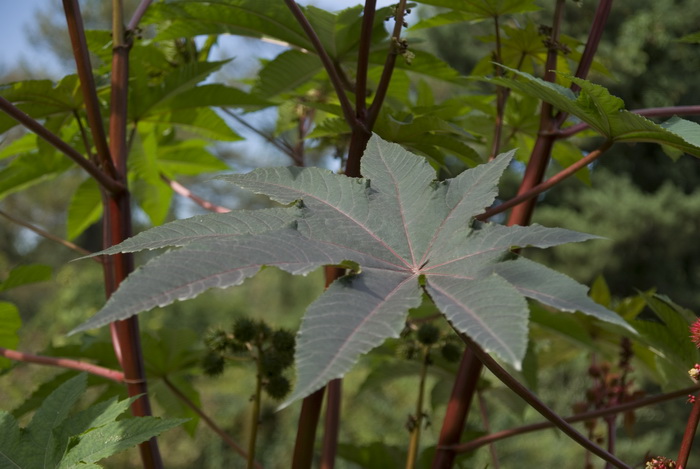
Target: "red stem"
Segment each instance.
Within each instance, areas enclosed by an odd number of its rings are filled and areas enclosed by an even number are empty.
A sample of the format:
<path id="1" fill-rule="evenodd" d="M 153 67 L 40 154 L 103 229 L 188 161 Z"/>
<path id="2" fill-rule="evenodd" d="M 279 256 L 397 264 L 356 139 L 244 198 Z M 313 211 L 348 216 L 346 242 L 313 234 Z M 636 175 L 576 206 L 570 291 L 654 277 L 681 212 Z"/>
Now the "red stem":
<path id="1" fill-rule="evenodd" d="M 318 36 L 299 6 L 294 0 L 284 0 L 284 1 L 304 31 L 314 47 L 321 60 L 338 97 L 344 116 L 351 128 L 362 127 L 362 125 L 355 117 L 355 113 L 343 87 L 342 81 L 334 65 L 332 60 L 323 46 Z"/>
<path id="2" fill-rule="evenodd" d="M 458 444 L 461 438 L 462 432 L 466 422 L 482 368 L 482 364 L 471 349 L 467 348 L 462 357 L 452 390 L 451 396 L 447 406 L 438 442 L 438 446 L 432 464 L 432 469 L 452 468 L 457 452 L 450 447 Z"/>
<path id="3" fill-rule="evenodd" d="M 608 407 L 564 418 L 567 423 L 574 423 L 620 413 L 686 396 L 687 394 L 698 390 L 698 385 L 659 395 L 653 396 L 622 404 L 616 406 Z M 527 425 L 497 432 L 477 438 L 468 442 L 450 447 L 449 449 L 459 453 L 463 453 L 472 451 L 482 446 L 501 440 L 520 435 L 554 427 L 553 423 L 548 421 Z"/>
<path id="4" fill-rule="evenodd" d="M 21 110 L 5 98 L 0 96 L 0 109 L 25 127 L 33 132 L 70 158 L 81 167 L 103 187 L 109 191 L 117 193 L 125 190 L 124 186 L 117 181 L 101 172 L 100 168 L 95 165 L 92 161 L 86 158 L 56 135 L 30 116 Z"/>
<path id="5" fill-rule="evenodd" d="M 698 425 L 700 422 L 700 392 L 698 392 L 695 397 L 695 401 L 692 408 L 691 413 L 688 419 L 686 427 L 681 444 L 678 457 L 676 461 L 679 469 L 683 469 L 688 468 L 687 464 L 695 435 L 697 430 Z"/>
<path id="6" fill-rule="evenodd" d="M 367 75 L 372 34 L 376 9 L 376 0 L 366 0 L 363 12 L 363 16 L 362 27 L 359 45 L 358 58 L 356 76 L 355 96 L 356 100 L 356 116 L 361 122 L 365 122 L 366 118 L 367 80 Z"/>
<path id="7" fill-rule="evenodd" d="M 395 15 L 395 25 L 390 40 L 389 48 L 380 80 L 378 84 L 375 96 L 368 112 L 367 121 L 367 128 L 371 130 L 374 126 L 377 119 L 387 93 L 395 66 L 396 59 L 398 54 L 393 40 L 399 41 L 404 20 L 404 12 L 406 8 L 406 0 L 400 0 L 396 6 Z"/>
<path id="8" fill-rule="evenodd" d="M 334 379 L 327 384 L 328 396 L 326 407 L 325 427 L 320 467 L 322 469 L 333 469 L 337 450 L 340 422 L 342 391 L 342 379 Z"/>
<path id="9" fill-rule="evenodd" d="M 97 96 L 97 90 L 92 70 L 87 43 L 78 0 L 63 0 L 63 4 L 69 33 L 81 88 L 84 99 L 88 123 L 100 163 L 104 166 L 106 174 L 113 178 L 116 174 L 110 155 L 102 119 L 99 100 Z"/>
<path id="10" fill-rule="evenodd" d="M 567 178 L 571 176 L 597 159 L 608 149 L 612 146 L 612 141 L 606 141 L 601 147 L 591 152 L 585 157 L 548 179 L 548 180 L 522 192 L 517 196 L 499 205 L 487 210 L 482 214 L 476 217 L 479 220 L 484 221 L 491 217 L 523 202 L 532 199 L 543 192 L 551 188 Z M 512 213 L 509 224 L 520 224 L 525 225 L 529 223 L 529 218 L 515 218 Z"/>
<path id="11" fill-rule="evenodd" d="M 169 185 L 173 191 L 180 195 L 189 199 L 206 210 L 217 213 L 227 213 L 231 211 L 230 209 L 217 205 L 198 196 L 193 193 L 187 188 L 176 181 L 172 180 L 163 174 L 161 174 L 161 179 Z"/>
<path id="12" fill-rule="evenodd" d="M 110 369 L 100 366 L 71 359 L 35 355 L 8 349 L 0 346 L 0 356 L 16 361 L 53 366 L 75 370 L 88 373 L 121 383 L 125 381 L 124 373 L 120 371 Z"/>
<path id="13" fill-rule="evenodd" d="M 149 7 L 153 0 L 141 0 L 138 6 L 134 12 L 132 17 L 128 24 L 127 29 L 132 31 L 137 28 L 148 7 Z"/>
<path id="14" fill-rule="evenodd" d="M 313 452 L 316 433 L 325 391 L 325 387 L 304 398 L 300 414 L 297 434 L 291 469 L 311 469 L 313 461 Z"/>
<path id="15" fill-rule="evenodd" d="M 459 333 L 460 337 L 488 369 L 501 381 L 538 412 L 553 423 L 553 424 L 577 443 L 602 459 L 611 463 L 616 467 L 623 469 L 632 469 L 615 456 L 601 448 L 583 435 L 561 417 L 552 410 L 533 393 L 514 378 L 489 355 L 484 351 L 466 335 Z"/>
<path id="16" fill-rule="evenodd" d="M 13 216 L 1 210 L 0 211 L 0 216 L 5 218 L 16 224 L 26 228 L 39 235 L 45 238 L 55 242 L 84 256 L 91 256 L 91 252 L 71 242 L 58 237 L 46 231 L 27 222 Z M 89 257 L 97 263 L 102 263 L 101 256 Z"/>
<path id="17" fill-rule="evenodd" d="M 204 412 L 193 402 L 176 386 L 169 380 L 167 376 L 162 376 L 163 381 L 170 390 L 177 397 L 194 412 L 227 444 L 236 452 L 246 460 L 249 454 L 239 445 Z M 263 466 L 259 462 L 254 462 L 256 469 L 263 469 Z"/>
<path id="18" fill-rule="evenodd" d="M 129 53 L 131 44 L 126 42 L 121 23 L 118 18 L 114 20 L 109 138 L 112 161 L 118 177 L 126 186 L 128 149 L 127 140 L 127 116 L 129 65 Z M 141 345 L 138 318 L 134 316 L 126 320 L 114 322 L 110 325 L 115 351 L 124 370 L 128 385 L 127 389 L 129 396 L 140 396 L 131 406 L 133 416 L 147 416 L 152 415 L 148 393 L 145 368 Z M 104 197 L 104 248 L 110 247 L 123 241 L 132 235 L 130 196 L 129 191 L 123 193 Z M 108 257 L 104 262 L 106 295 L 108 299 L 134 268 L 132 255 L 123 253 Z M 145 468 L 161 469 L 163 465 L 156 438 L 155 437 L 139 445 L 142 460 Z M 121 9 L 118 5 L 114 10 L 115 15 L 121 15 Z"/>

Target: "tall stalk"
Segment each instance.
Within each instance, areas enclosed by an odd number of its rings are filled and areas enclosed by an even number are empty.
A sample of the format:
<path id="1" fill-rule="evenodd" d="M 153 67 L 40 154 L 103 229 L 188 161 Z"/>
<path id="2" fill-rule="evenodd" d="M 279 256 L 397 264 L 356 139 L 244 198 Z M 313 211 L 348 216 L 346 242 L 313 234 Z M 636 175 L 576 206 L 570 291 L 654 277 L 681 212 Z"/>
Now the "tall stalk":
<path id="1" fill-rule="evenodd" d="M 131 44 L 127 41 L 123 23 L 123 8 L 121 0 L 113 0 L 112 6 L 113 42 L 109 144 L 106 139 L 91 65 L 78 0 L 62 0 L 85 103 L 92 140 L 97 150 L 97 162 L 103 174 L 119 182 L 122 187 L 127 188 L 127 113 L 129 66 L 128 57 Z M 128 393 L 130 397 L 140 396 L 131 405 L 134 416 L 148 416 L 152 414 L 147 393 L 146 377 L 137 317 L 133 317 L 123 321 L 119 321 L 111 324 L 112 339 L 116 355 L 124 372 Z M 103 187 L 103 249 L 119 243 L 131 236 L 131 220 L 130 195 L 127 189 L 116 192 Z M 133 269 L 133 257 L 129 254 L 119 254 L 107 258 L 102 262 L 106 297 L 110 297 Z M 144 468 L 159 468 L 164 467 L 155 437 L 139 445 Z"/>

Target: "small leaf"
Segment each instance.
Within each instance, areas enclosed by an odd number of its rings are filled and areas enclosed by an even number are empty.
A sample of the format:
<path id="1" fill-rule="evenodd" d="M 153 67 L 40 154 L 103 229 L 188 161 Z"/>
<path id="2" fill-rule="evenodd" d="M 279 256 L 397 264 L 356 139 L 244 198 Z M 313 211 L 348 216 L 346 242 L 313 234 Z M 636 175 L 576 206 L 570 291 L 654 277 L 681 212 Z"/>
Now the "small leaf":
<path id="1" fill-rule="evenodd" d="M 258 80 L 255 86 L 254 91 L 261 96 L 270 97 L 276 96 L 284 92 L 293 90 L 307 82 L 323 69 L 322 63 L 316 55 L 296 50 L 289 50 L 282 53 L 271 61 L 267 62 L 258 75 Z"/>
<path id="2" fill-rule="evenodd" d="M 94 179 L 90 178 L 84 181 L 76 190 L 71 200 L 68 210 L 66 226 L 68 240 L 72 240 L 76 238 L 81 234 L 89 227 L 100 220 L 102 215 L 102 199 L 98 184 Z"/>
<path id="3" fill-rule="evenodd" d="M 0 292 L 28 284 L 33 283 L 46 281 L 51 279 L 52 269 L 49 265 L 35 264 L 30 265 L 18 266 L 12 270 L 4 281 L 0 282 Z"/>
<path id="4" fill-rule="evenodd" d="M 18 309 L 14 304 L 0 300 L 0 346 L 12 350 L 16 349 L 19 343 L 18 331 L 21 326 L 21 320 Z M 0 357 L 0 370 L 8 368 L 12 365 L 12 361 L 7 358 Z"/>

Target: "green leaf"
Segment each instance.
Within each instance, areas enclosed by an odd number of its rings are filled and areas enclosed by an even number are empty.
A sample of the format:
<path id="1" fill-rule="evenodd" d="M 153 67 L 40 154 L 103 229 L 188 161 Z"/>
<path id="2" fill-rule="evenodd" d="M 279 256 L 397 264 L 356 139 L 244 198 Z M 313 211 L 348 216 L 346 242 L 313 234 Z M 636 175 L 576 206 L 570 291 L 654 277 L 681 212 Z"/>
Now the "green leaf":
<path id="1" fill-rule="evenodd" d="M 300 216 L 301 210 L 297 205 L 289 208 L 277 208 L 248 211 L 240 210 L 222 214 L 209 214 L 196 216 L 183 220 L 177 220 L 157 228 L 145 231 L 117 245 L 95 254 L 113 254 L 121 252 L 134 252 L 169 247 L 184 246 L 193 242 L 222 238 L 229 236 L 236 236 L 261 233 L 275 230 L 289 226 Z"/>
<path id="2" fill-rule="evenodd" d="M 134 80 L 130 97 L 129 113 L 131 118 L 138 121 L 149 115 L 153 109 L 164 105 L 168 100 L 173 99 L 178 95 L 194 88 L 196 84 L 202 81 L 209 75 L 230 61 L 219 61 L 217 62 L 193 62 L 182 65 L 172 71 L 163 78 L 162 82 L 155 85 L 149 86 L 141 80 Z"/>
<path id="3" fill-rule="evenodd" d="M 21 320 L 19 311 L 14 304 L 0 300 L 0 346 L 8 349 L 15 350 L 19 343 L 18 331 L 21 326 Z M 0 369 L 10 368 L 12 361 L 4 357 L 0 357 Z"/>
<path id="4" fill-rule="evenodd" d="M 75 239 L 89 227 L 100 220 L 103 212 L 102 203 L 102 197 L 97 183 L 94 179 L 89 178 L 79 185 L 72 197 L 68 210 L 66 225 L 67 234 L 67 238 L 71 240 Z"/>
<path id="5" fill-rule="evenodd" d="M 287 91 L 293 90 L 307 82 L 323 69 L 322 63 L 316 55 L 296 50 L 289 50 L 280 54 L 274 59 L 270 61 L 260 70 L 254 90 L 257 94 L 267 97 L 273 97 Z"/>
<path id="6" fill-rule="evenodd" d="M 207 289 L 238 285 L 267 264 L 291 273 L 303 275 L 322 265 L 339 265 L 350 269 L 350 273 L 336 281 L 309 307 L 298 336 L 296 360 L 297 384 L 290 401 L 307 395 L 348 371 L 360 355 L 381 344 L 387 338 L 399 336 L 408 310 L 419 306 L 425 289 L 455 328 L 518 368 L 526 351 L 528 324 L 527 297 L 568 310 L 579 310 L 631 330 L 624 320 L 589 300 L 584 287 L 537 264 L 521 260 L 507 262 L 512 248 L 530 246 L 543 248 L 595 237 L 566 230 L 541 227 L 510 227 L 478 223 L 472 219 L 494 202 L 498 180 L 512 158 L 512 152 L 440 183 L 433 168 L 423 159 L 373 135 L 367 146 L 361 169 L 365 179 L 351 178 L 318 168 L 266 168 L 222 178 L 283 204 L 300 203 L 291 225 L 232 237 L 228 227 L 220 236 L 191 224 L 181 222 L 175 227 L 156 228 L 128 248 L 150 248 L 179 242 L 177 234 L 185 225 L 192 231 L 181 234 L 186 246 L 156 257 L 129 277 L 96 316 L 72 332 L 80 331 L 131 316 L 145 310 L 196 296 Z M 250 212 L 238 212 L 239 218 L 257 223 L 261 221 Z M 229 215 L 212 217 L 228 220 Z"/>
<path id="7" fill-rule="evenodd" d="M 130 168 L 133 175 L 133 192 L 140 206 L 149 217 L 154 225 L 159 225 L 165 220 L 170 206 L 172 195 L 172 189 L 162 181 L 157 159 L 158 149 L 157 137 L 154 127 L 142 125 L 140 131 L 135 135 L 130 156 Z"/>
<path id="8" fill-rule="evenodd" d="M 82 95 L 79 90 L 77 75 L 67 75 L 59 83 L 55 84 L 49 80 L 29 80 L 0 85 L 0 95 L 14 104 L 33 118 L 38 119 L 59 115 L 71 114 L 82 107 Z M 0 134 L 19 124 L 18 122 L 5 113 L 0 113 Z"/>
<path id="9" fill-rule="evenodd" d="M 700 360 L 700 354 L 695 346 L 690 340 L 689 327 L 696 318 L 693 313 L 675 304 L 662 295 L 645 295 L 646 304 L 658 316 L 659 321 L 638 318 L 630 322 L 649 345 L 653 347 L 658 355 L 666 359 L 668 363 L 685 371 L 689 369 Z"/>
<path id="10" fill-rule="evenodd" d="M 184 419 L 162 419 L 154 417 L 136 417 L 125 420 L 113 421 L 80 435 L 77 444 L 71 448 L 58 469 L 66 469 L 74 467 L 81 467 L 85 464 L 93 463 L 143 442 L 183 423 Z"/>
<path id="11" fill-rule="evenodd" d="M 215 9 L 209 0 L 191 0 L 154 4 L 143 19 L 145 24 L 167 24 L 168 26 L 157 34 L 156 40 L 162 40 L 209 35 L 230 34 L 254 37 L 271 37 L 306 50 L 314 50 L 312 45 L 297 22 L 283 3 L 252 0 L 221 0 L 216 3 Z"/>
<path id="12" fill-rule="evenodd" d="M 156 124 L 160 123 L 170 125 L 174 125 L 185 131 L 199 135 L 203 137 L 217 140 L 232 141 L 240 140 L 241 138 L 234 130 L 230 128 L 222 118 L 211 109 L 203 107 L 201 108 L 175 111 L 171 113 L 153 113 L 144 117 L 141 121 Z"/>
<path id="13" fill-rule="evenodd" d="M 0 468 L 55 468 L 96 467 L 92 463 L 135 445 L 183 422 L 176 419 L 163 420 L 152 417 L 116 419 L 127 410 L 134 398 L 118 402 L 114 399 L 94 405 L 73 415 L 68 415 L 71 409 L 85 390 L 87 379 L 84 372 L 60 384 L 43 402 L 26 428 L 20 430 L 13 416 L 5 412 L 0 412 Z"/>
<path id="14" fill-rule="evenodd" d="M 28 284 L 33 283 L 46 281 L 51 279 L 52 269 L 49 265 L 35 264 L 30 265 L 20 266 L 13 269 L 5 280 L 0 283 L 0 292 Z"/>
<path id="15" fill-rule="evenodd" d="M 270 106 L 271 104 L 260 97 L 243 91 L 236 88 L 227 86 L 220 84 L 206 84 L 182 91 L 172 97 L 161 102 L 152 109 L 152 113 L 180 111 L 203 107 L 228 107 L 248 109 L 254 110 Z"/>
<path id="16" fill-rule="evenodd" d="M 57 440 L 54 432 L 64 421 L 86 387 L 86 374 L 80 374 L 64 383 L 47 397 L 34 415 L 31 421 L 22 433 L 22 466 L 27 468 L 40 467 L 55 467 L 60 460 L 65 447 L 65 442 Z"/>
<path id="17" fill-rule="evenodd" d="M 210 145 L 208 141 L 193 139 L 179 141 L 172 145 L 160 145 L 157 157 L 157 165 L 163 173 L 169 176 L 180 175 L 197 175 L 206 172 L 220 171 L 230 169 L 227 165 L 209 152 L 205 148 Z"/>
<path id="18" fill-rule="evenodd" d="M 61 174 L 72 167 L 73 163 L 70 159 L 63 155 L 55 152 L 47 153 L 39 152 L 41 153 L 27 153 L 20 155 L 15 158 L 4 168 L 0 172 L 0 199 L 26 188 L 51 179 Z"/>
<path id="19" fill-rule="evenodd" d="M 562 75 L 575 83 L 582 89 L 577 97 L 570 89 L 534 77 L 526 73 L 505 67 L 509 71 L 525 80 L 524 81 L 508 78 L 492 78 L 492 82 L 544 100 L 561 110 L 576 116 L 605 137 L 615 142 L 652 142 L 675 148 L 695 156 L 700 156 L 700 125 L 676 117 L 663 125 L 657 124 L 637 114 L 624 110 L 624 104 L 621 99 L 611 95 L 605 88 L 582 79 L 566 75 Z"/>
<path id="20" fill-rule="evenodd" d="M 0 152 L 0 159 L 3 159 L 25 153 L 28 153 L 36 150 L 37 146 L 37 135 L 32 133 L 26 133 L 19 138 L 4 146 Z"/>
<path id="21" fill-rule="evenodd" d="M 478 0 L 467 2 L 456 0 L 417 0 L 419 3 L 446 8 L 452 9 L 458 12 L 462 13 L 462 21 L 472 21 L 483 20 L 504 15 L 536 11 L 540 9 L 533 0 Z"/>

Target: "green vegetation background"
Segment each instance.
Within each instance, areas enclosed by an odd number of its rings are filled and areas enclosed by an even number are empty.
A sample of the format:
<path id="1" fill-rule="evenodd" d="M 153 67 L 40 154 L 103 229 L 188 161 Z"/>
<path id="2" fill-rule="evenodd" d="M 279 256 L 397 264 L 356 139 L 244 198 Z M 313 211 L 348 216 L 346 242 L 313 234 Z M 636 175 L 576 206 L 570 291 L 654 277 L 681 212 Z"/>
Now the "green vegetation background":
<path id="1" fill-rule="evenodd" d="M 567 246 L 532 255 L 587 284 L 602 272 L 615 296 L 622 297 L 653 288 L 694 311 L 700 310 L 700 244 L 696 242 L 700 227 L 700 192 L 696 189 L 700 166 L 688 156 L 672 164 L 656 145 L 617 147 L 593 169 L 592 191 L 575 179 L 546 194 L 535 214 L 535 222 L 605 235 L 610 241 Z M 628 109 L 700 102 L 700 56 L 696 47 L 675 43 L 676 38 L 695 30 L 700 22 L 700 11 L 694 1 L 652 0 L 620 0 L 616 2 L 597 58 L 613 72 L 613 76 L 592 76 L 625 101 Z M 18 305 L 23 316 L 20 349 L 34 351 L 75 343 L 64 333 L 94 313 L 104 300 L 99 265 L 88 262 L 68 263 L 75 256 L 4 221 L 0 225 L 0 273 L 30 261 L 54 266 L 55 282 L 21 288 L 5 296 Z M 260 317 L 276 325 L 296 329 L 306 305 L 320 293 L 322 282 L 320 272 L 301 279 L 269 269 L 237 289 L 210 292 L 198 299 L 142 315 L 142 331 L 156 336 L 167 329 L 183 329 L 198 339 L 213 325 L 229 326 L 240 314 Z M 380 442 L 389 447 L 406 448 L 406 418 L 412 410 L 418 374 L 389 379 L 359 388 L 374 365 L 367 359 L 345 381 L 344 419 L 340 442 L 360 446 Z M 563 414 L 570 414 L 572 404 L 584 398 L 588 358 L 578 349 L 535 331 L 541 368 L 538 391 L 542 398 Z M 247 403 L 253 387 L 253 372 L 243 366 L 227 370 L 222 378 L 194 377 L 205 410 L 236 438 L 245 442 Z M 556 431 L 548 430 L 496 444 L 502 467 L 583 467 L 583 451 Z M 622 459 L 640 458 L 647 448 L 659 454 L 676 447 L 682 428 L 666 426 L 667 421 L 683 422 L 686 408 L 681 404 L 668 404 L 638 411 L 634 434 L 621 433 L 618 450 Z M 160 438 L 170 468 L 204 468 L 240 467 L 242 462 L 201 424 L 193 438 L 179 428 Z M 63 213 L 76 182 L 69 175 L 3 200 L 7 212 L 25 214 L 51 232 L 65 232 Z M 426 45 L 461 72 L 468 74 L 487 46 L 471 38 L 490 34 L 489 25 L 441 28 L 425 32 Z M 299 405 L 277 413 L 268 401 L 264 415 L 259 455 L 266 469 L 287 468 Z M 488 376 L 484 377 L 491 387 L 483 393 L 494 430 L 541 420 Z M 60 371 L 36 366 L 21 365 L 0 377 L 0 401 L 6 410 L 17 406 L 41 383 Z M 57 11 L 40 11 L 33 32 L 38 46 L 70 63 L 70 49 Z M 570 9 L 563 31 L 574 37 L 583 37 L 592 17 L 593 3 L 585 0 L 580 10 Z M 100 25 L 108 13 L 102 7 L 109 2 L 85 1 L 87 29 Z M 429 388 L 435 402 L 444 402 L 452 384 L 444 374 L 435 373 Z M 438 403 L 429 414 L 434 424 L 425 431 L 425 446 L 435 443 L 444 406 Z M 231 205 L 232 197 L 194 179 L 189 182 L 222 205 Z M 138 467 L 138 455 L 134 452 L 111 459 L 107 466 L 117 468 Z M 463 467 L 485 468 L 489 461 L 488 450 L 482 447 L 472 459 L 462 458 Z M 0 82 L 29 78 L 40 70 L 5 70 Z M 174 202 L 170 215 L 194 210 L 185 202 Z M 475 432 L 483 426 L 477 412 L 472 412 L 469 428 Z M 545 1 L 538 20 L 545 24 L 551 16 Z M 92 228 L 80 240 L 87 247 L 98 231 Z M 360 467 L 340 461 L 338 468 Z M 246 155 L 228 154 L 233 162 Z M 194 349 L 203 347 L 200 340 L 193 342 Z M 644 376 L 634 376 L 641 386 Z"/>

